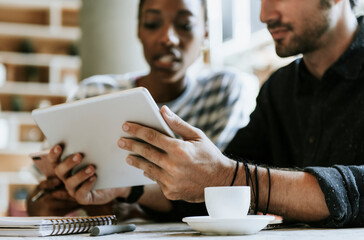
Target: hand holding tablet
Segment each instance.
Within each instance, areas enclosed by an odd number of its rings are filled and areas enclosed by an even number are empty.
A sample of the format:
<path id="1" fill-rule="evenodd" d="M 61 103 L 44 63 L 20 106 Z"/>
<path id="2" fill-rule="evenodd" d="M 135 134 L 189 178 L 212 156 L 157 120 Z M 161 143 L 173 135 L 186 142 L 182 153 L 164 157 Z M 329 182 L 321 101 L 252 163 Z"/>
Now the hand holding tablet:
<path id="1" fill-rule="evenodd" d="M 86 165 L 92 165 L 96 166 L 96 173 L 98 177 L 94 189 L 100 189 L 141 185 L 153 183 L 152 181 L 144 176 L 142 171 L 133 167 L 128 165 L 125 160 L 129 152 L 121 149 L 116 145 L 120 137 L 129 137 L 121 129 L 122 124 L 128 121 L 135 122 L 152 127 L 174 138 L 173 133 L 165 122 L 160 114 L 158 107 L 149 93 L 145 88 L 136 88 L 132 89 L 63 104 L 53 106 L 41 109 L 33 110 L 32 115 L 38 125 L 51 145 L 55 145 L 60 143 L 64 143 L 63 158 L 75 153 L 82 153 L 84 156 L 81 168 Z"/>

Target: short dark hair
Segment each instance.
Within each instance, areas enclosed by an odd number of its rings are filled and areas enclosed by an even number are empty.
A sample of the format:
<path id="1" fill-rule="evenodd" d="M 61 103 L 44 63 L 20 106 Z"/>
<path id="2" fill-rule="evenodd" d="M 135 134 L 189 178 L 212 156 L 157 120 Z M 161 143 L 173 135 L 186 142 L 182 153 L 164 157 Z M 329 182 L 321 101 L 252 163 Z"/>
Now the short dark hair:
<path id="1" fill-rule="evenodd" d="M 206 0 L 200 0 L 201 4 L 203 8 L 204 16 L 205 23 L 207 23 L 208 19 L 207 12 L 207 5 Z M 141 0 L 139 1 L 138 12 L 138 20 L 140 23 L 141 18 L 143 3 L 144 5 L 145 0 Z M 352 0 L 355 1 L 357 0 Z"/>

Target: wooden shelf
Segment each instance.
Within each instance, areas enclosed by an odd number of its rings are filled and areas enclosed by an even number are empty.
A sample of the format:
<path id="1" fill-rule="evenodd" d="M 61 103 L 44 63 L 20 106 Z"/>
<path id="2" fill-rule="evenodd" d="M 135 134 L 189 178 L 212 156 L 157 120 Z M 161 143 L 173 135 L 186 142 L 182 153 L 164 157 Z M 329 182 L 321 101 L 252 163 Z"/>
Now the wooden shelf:
<path id="1" fill-rule="evenodd" d="M 38 37 L 40 36 L 34 37 L 30 37 L 23 35 L 9 35 L 11 34 L 5 35 L 0 33 L 0 51 L 23 52 L 25 47 L 30 48 L 34 53 L 53 54 L 70 55 L 75 48 L 77 44 L 77 40 L 68 39 L 62 38 L 54 38 L 49 36 L 47 37 Z M 1 23 L 0 26 L 1 29 Z"/>
<path id="2" fill-rule="evenodd" d="M 7 154 L 27 154 L 31 152 L 40 151 L 44 140 L 44 136 L 36 124 L 32 117 L 30 112 L 19 112 L 3 111 L 0 115 L 1 127 L 2 131 L 6 134 L 0 135 L 0 153 Z M 3 141 L 8 139 L 7 144 Z M 7 134 L 12 131 L 11 135 Z M 20 148 L 23 151 L 19 151 Z"/>
<path id="3" fill-rule="evenodd" d="M 77 69 L 80 67 L 81 63 L 80 58 L 77 56 L 56 55 L 54 54 L 31 54 L 33 53 L 28 54 L 12 52 L 4 52 L 0 51 L 0 62 L 2 62 L 6 64 L 21 65 L 42 66 L 49 66 L 55 59 L 58 61 L 62 62 L 62 65 L 67 67 L 68 68 L 72 68 Z"/>
<path id="4" fill-rule="evenodd" d="M 79 27 L 79 14 L 83 0 L 0 0 L 0 64 L 5 66 L 6 73 L 5 84 L 2 77 L 0 84 L 0 118 L 4 126 L 9 123 L 8 134 L 10 139 L 2 135 L 7 147 L 0 149 L 0 153 L 10 159 L 9 154 L 16 155 L 39 151 L 44 137 L 29 114 L 32 110 L 45 105 L 53 105 L 64 103 L 72 90 L 77 86 L 81 64 L 77 49 L 77 43 L 81 36 L 81 31 Z M 24 165 L 22 162 L 15 165 Z"/>
<path id="5" fill-rule="evenodd" d="M 64 89 L 61 84 L 52 84 L 30 83 L 25 83 L 7 82 L 4 86 L 0 87 L 0 99 L 1 107 L 2 111 L 25 111 L 29 112 L 43 104 L 48 103 L 52 105 L 63 103 L 66 101 L 68 92 L 67 93 L 67 89 Z"/>
<path id="6" fill-rule="evenodd" d="M 62 11 L 62 26 L 71 27 L 75 27 L 79 26 L 79 10 L 77 9 L 67 8 L 63 8 Z"/>
<path id="7" fill-rule="evenodd" d="M 0 163 L 1 161 L 0 168 L 0 172 L 6 172 L 4 171 L 13 172 L 19 171 L 20 166 L 23 167 L 30 167 L 32 163 L 32 161 L 27 155 L 23 154 L 16 154 L 9 151 L 5 152 L 6 151 L 2 152 L 0 150 Z"/>
<path id="8" fill-rule="evenodd" d="M 76 27 L 67 27 L 47 26 L 43 26 L 28 24 L 24 24 L 8 23 L 0 22 L 0 35 L 11 36 L 18 36 L 26 38 L 38 38 L 53 39 L 75 41 L 79 40 L 81 33 L 80 29 Z"/>
<path id="9" fill-rule="evenodd" d="M 48 54 L 27 54 L 11 52 L 0 52 L 0 63 L 3 63 L 6 69 L 7 81 L 12 82 L 29 82 L 48 83 L 57 82 L 59 83 L 64 82 L 67 76 L 72 76 L 77 82 L 79 78 L 79 71 L 81 64 L 80 58 L 77 56 L 72 56 Z"/>
<path id="10" fill-rule="evenodd" d="M 65 84 L 57 83 L 46 84 L 40 83 L 32 83 L 10 82 L 6 82 L 4 85 L 0 86 L 0 94 L 3 95 L 7 94 L 16 95 L 44 96 L 59 97 L 65 98 L 71 93 L 68 91 L 72 91 L 72 89 L 68 89 L 63 85 Z"/>
<path id="11" fill-rule="evenodd" d="M 45 67 L 38 66 L 20 65 L 4 64 L 7 70 L 7 77 L 8 81 L 12 81 L 33 82 L 38 82 L 47 83 L 49 78 L 49 68 Z"/>
<path id="12" fill-rule="evenodd" d="M 67 1 L 55 0 L 31 0 L 33 1 L 25 0 L 0 0 L 0 22 L 20 23 L 35 24 L 39 25 L 62 26 L 74 26 L 74 27 L 79 25 L 79 12 L 81 4 L 80 0 Z"/>
<path id="13" fill-rule="evenodd" d="M 0 98 L 1 106 L 2 110 L 7 111 L 25 111 L 29 112 L 39 107 L 42 102 L 46 101 L 50 103 L 50 105 L 54 105 L 58 104 L 63 103 L 65 102 L 66 98 L 61 96 L 51 96 L 29 95 L 22 95 L 4 94 L 0 94 Z"/>
<path id="14" fill-rule="evenodd" d="M 23 23 L 34 24 L 45 25 L 49 25 L 49 17 L 50 19 L 49 11 L 48 9 L 24 8 L 16 6 L 11 6 L 7 7 L 1 6 L 1 2 L 0 5 L 0 21 L 2 22 Z"/>
<path id="15" fill-rule="evenodd" d="M 5 6 L 18 6 L 30 8 L 41 8 L 50 7 L 55 5 L 60 6 L 63 8 L 80 9 L 81 4 L 81 0 L 0 0 L 0 5 Z"/>

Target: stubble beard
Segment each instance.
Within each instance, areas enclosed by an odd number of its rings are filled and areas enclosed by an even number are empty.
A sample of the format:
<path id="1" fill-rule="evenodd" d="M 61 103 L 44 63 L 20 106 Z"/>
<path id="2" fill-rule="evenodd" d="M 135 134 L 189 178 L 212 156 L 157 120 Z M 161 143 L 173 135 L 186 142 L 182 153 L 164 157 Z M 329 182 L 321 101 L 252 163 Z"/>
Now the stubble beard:
<path id="1" fill-rule="evenodd" d="M 323 43 L 320 39 L 328 30 L 330 26 L 330 18 L 328 13 L 323 13 L 319 19 L 309 20 L 307 21 L 313 21 L 307 23 L 304 28 L 301 34 L 294 34 L 292 38 L 290 39 L 288 43 L 284 43 L 284 41 L 280 39 L 275 41 L 275 46 L 277 55 L 281 57 L 285 57 L 294 56 L 300 54 L 306 54 L 314 51 L 322 47 Z M 290 26 L 291 31 L 294 33 L 294 27 Z M 280 23 L 276 23 L 277 25 L 284 24 Z M 321 11 L 325 11 L 324 9 Z"/>

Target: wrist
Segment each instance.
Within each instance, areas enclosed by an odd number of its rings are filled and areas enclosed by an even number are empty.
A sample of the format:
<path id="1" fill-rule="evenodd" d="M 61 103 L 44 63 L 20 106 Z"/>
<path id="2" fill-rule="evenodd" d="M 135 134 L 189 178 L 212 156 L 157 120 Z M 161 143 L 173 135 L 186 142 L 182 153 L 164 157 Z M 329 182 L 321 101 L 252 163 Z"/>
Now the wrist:
<path id="1" fill-rule="evenodd" d="M 132 187 L 130 192 L 128 196 L 125 201 L 126 201 L 126 202 L 131 204 L 132 203 L 138 202 L 138 201 L 144 193 L 144 185 L 139 185 L 141 186 L 134 186 Z"/>
<path id="2" fill-rule="evenodd" d="M 236 180 L 238 179 L 238 175 L 237 174 L 234 178 L 235 172 L 238 173 L 239 171 L 239 167 L 241 166 L 235 167 L 237 166 L 237 162 L 236 161 L 225 157 L 224 161 L 221 162 L 222 165 L 220 167 L 220 174 L 218 174 L 218 176 L 220 175 L 221 176 L 218 181 L 219 181 L 216 186 L 220 185 L 221 186 L 231 186 L 233 178 L 234 180 L 233 185 L 238 185 Z"/>
<path id="3" fill-rule="evenodd" d="M 123 188 L 118 188 L 114 197 L 114 199 L 119 198 L 126 199 L 130 193 L 131 191 L 131 187 L 121 187 Z"/>
<path id="4" fill-rule="evenodd" d="M 116 198 L 116 199 L 118 202 L 133 203 L 137 202 L 141 197 L 144 193 L 144 185 L 139 185 L 141 186 L 135 186 L 127 188 L 123 190 L 120 189 L 120 192 Z"/>

